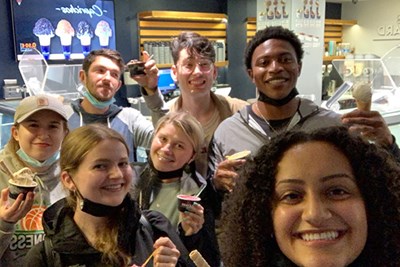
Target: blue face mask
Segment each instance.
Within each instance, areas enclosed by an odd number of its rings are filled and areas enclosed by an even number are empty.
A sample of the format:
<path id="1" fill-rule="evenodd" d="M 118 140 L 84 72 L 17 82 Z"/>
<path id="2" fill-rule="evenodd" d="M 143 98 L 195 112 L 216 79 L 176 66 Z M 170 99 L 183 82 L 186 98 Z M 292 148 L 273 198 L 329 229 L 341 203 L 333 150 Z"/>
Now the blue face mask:
<path id="1" fill-rule="evenodd" d="M 85 98 L 95 107 L 99 109 L 103 109 L 108 107 L 113 103 L 115 102 L 115 98 L 114 97 L 111 99 L 107 101 L 100 101 L 97 99 L 86 89 L 83 93 L 82 93 Z"/>
<path id="2" fill-rule="evenodd" d="M 31 157 L 22 150 L 22 148 L 20 148 L 16 153 L 20 158 L 22 160 L 28 164 L 29 165 L 36 168 L 52 166 L 51 165 L 54 163 L 59 160 L 60 155 L 60 151 L 55 152 L 51 157 L 46 160 L 42 162 L 39 161 Z"/>

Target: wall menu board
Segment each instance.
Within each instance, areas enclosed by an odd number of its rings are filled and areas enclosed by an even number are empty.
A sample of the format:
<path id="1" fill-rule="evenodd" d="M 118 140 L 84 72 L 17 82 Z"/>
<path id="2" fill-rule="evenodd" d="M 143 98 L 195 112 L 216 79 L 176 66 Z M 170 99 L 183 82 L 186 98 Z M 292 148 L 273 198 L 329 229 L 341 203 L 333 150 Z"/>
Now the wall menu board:
<path id="1" fill-rule="evenodd" d="M 28 50 L 35 48 L 41 52 L 46 60 L 50 61 L 55 60 L 69 60 L 82 59 L 92 50 L 103 48 L 116 49 L 115 32 L 114 5 L 114 0 L 10 0 L 11 2 L 16 59 L 20 60 L 23 53 Z"/>

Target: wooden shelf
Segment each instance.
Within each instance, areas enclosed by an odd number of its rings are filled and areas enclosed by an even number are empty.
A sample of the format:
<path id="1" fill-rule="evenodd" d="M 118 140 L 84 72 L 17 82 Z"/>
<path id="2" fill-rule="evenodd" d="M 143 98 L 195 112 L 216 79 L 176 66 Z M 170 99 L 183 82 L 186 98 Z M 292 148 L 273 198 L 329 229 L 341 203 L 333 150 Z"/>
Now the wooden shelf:
<path id="1" fill-rule="evenodd" d="M 201 21 L 216 22 L 220 22 L 227 23 L 227 15 L 220 13 L 214 13 L 192 12 L 169 11 L 145 11 L 139 13 L 139 19 L 146 19 L 153 20 L 158 19 L 163 21 L 167 20 L 180 21 Z"/>
<path id="2" fill-rule="evenodd" d="M 161 42 L 161 46 L 167 47 L 172 38 L 179 35 L 182 31 L 192 31 L 208 38 L 209 40 L 223 42 L 226 50 L 226 47 L 227 14 L 218 13 L 187 12 L 173 11 L 146 11 L 138 13 L 138 20 L 139 46 L 140 52 L 144 50 L 144 46 L 151 42 L 151 44 Z M 160 62 L 154 55 L 156 62 L 164 63 L 168 62 L 168 64 L 159 64 L 163 67 L 171 67 L 171 58 L 164 61 L 162 57 Z M 226 64 L 226 52 L 224 58 L 221 62 L 216 62 L 219 64 Z M 218 57 L 222 58 L 223 56 Z"/>
<path id="3" fill-rule="evenodd" d="M 329 62 L 335 59 L 343 59 L 346 57 L 344 56 L 324 56 L 323 59 L 324 62 Z"/>
<path id="4" fill-rule="evenodd" d="M 333 25 L 350 26 L 355 25 L 357 24 L 357 20 L 346 20 L 330 19 L 325 19 L 325 26 L 328 25 Z"/>
<path id="5" fill-rule="evenodd" d="M 254 36 L 256 32 L 256 18 L 254 17 L 248 17 L 246 21 L 246 28 L 247 38 L 246 42 L 249 42 Z"/>
<path id="6" fill-rule="evenodd" d="M 357 24 L 357 20 L 347 20 L 329 19 L 325 19 L 324 38 L 325 51 L 327 49 L 329 41 L 334 41 L 338 44 L 339 43 L 343 43 L 343 27 L 346 26 L 352 26 Z"/>

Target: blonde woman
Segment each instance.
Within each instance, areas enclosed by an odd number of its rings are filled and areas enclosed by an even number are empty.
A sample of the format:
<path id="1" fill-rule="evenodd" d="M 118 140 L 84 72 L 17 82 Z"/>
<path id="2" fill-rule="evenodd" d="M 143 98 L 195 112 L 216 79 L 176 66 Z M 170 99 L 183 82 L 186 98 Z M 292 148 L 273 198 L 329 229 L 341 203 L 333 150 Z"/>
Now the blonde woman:
<path id="1" fill-rule="evenodd" d="M 47 210 L 44 215 L 44 221 L 46 236 L 46 241 L 39 244 L 30 251 L 26 259 L 26 266 L 122 266 L 141 265 L 153 253 L 153 262 L 154 266 L 165 264 L 165 266 L 186 266 L 186 262 L 178 256 L 187 254 L 186 250 L 166 218 L 157 212 L 143 212 L 144 222 L 136 202 L 131 199 L 128 193 L 131 186 L 133 172 L 129 164 L 129 149 L 123 137 L 117 132 L 102 125 L 90 124 L 76 129 L 68 135 L 62 145 L 60 162 L 62 171 L 61 176 L 62 183 L 69 193 L 68 197 L 56 203 Z"/>
<path id="2" fill-rule="evenodd" d="M 150 151 L 149 163 L 140 175 L 140 179 L 135 184 L 134 195 L 140 205 L 144 209 L 156 210 L 162 213 L 168 218 L 179 233 L 186 246 L 189 250 L 198 249 L 211 266 L 219 266 L 220 258 L 215 233 L 215 225 L 212 204 L 214 191 L 207 187 L 200 195 L 201 201 L 195 205 L 190 207 L 183 213 L 178 210 L 177 194 L 192 195 L 197 194 L 202 186 L 207 186 L 207 182 L 195 169 L 194 163 L 205 144 L 204 134 L 201 124 L 192 116 L 188 113 L 182 112 L 171 112 L 160 119 L 156 128 Z"/>

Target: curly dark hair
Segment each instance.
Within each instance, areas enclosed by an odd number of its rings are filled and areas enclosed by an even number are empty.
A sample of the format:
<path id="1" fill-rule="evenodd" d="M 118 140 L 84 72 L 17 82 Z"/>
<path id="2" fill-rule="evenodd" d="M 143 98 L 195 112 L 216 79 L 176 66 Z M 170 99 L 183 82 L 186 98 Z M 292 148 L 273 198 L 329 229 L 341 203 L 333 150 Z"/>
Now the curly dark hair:
<path id="1" fill-rule="evenodd" d="M 399 266 L 400 252 L 400 167 L 391 154 L 385 150 L 374 145 L 351 133 L 344 127 L 330 127 L 308 132 L 288 132 L 272 139 L 270 143 L 263 146 L 253 160 L 249 160 L 243 168 L 242 176 L 234 191 L 226 200 L 223 207 L 221 242 L 221 250 L 224 262 L 226 267 L 241 266 L 295 266 L 281 252 L 273 236 L 274 231 L 271 211 L 273 207 L 273 201 L 275 188 L 275 176 L 277 172 L 277 166 L 286 151 L 298 144 L 316 141 L 321 141 L 333 145 L 346 156 L 350 163 L 358 186 L 365 203 L 367 216 L 368 232 L 366 245 L 361 253 L 351 266 Z"/>
<path id="2" fill-rule="evenodd" d="M 187 49 L 190 56 L 194 54 L 208 59 L 215 63 L 215 50 L 211 41 L 207 38 L 197 33 L 193 32 L 182 32 L 179 36 L 175 37 L 171 42 L 170 47 L 174 64 L 178 64 L 177 63 L 179 59 L 179 54 L 182 49 Z"/>
<path id="3" fill-rule="evenodd" d="M 252 57 L 255 49 L 261 44 L 270 39 L 277 39 L 284 40 L 288 42 L 292 45 L 294 49 L 296 54 L 297 62 L 301 64 L 304 53 L 301 42 L 294 32 L 288 29 L 281 26 L 270 26 L 256 32 L 255 36 L 249 41 L 245 50 L 244 58 L 246 69 L 251 69 Z"/>

